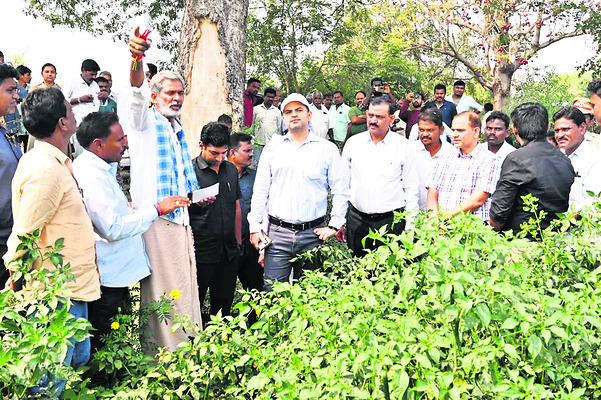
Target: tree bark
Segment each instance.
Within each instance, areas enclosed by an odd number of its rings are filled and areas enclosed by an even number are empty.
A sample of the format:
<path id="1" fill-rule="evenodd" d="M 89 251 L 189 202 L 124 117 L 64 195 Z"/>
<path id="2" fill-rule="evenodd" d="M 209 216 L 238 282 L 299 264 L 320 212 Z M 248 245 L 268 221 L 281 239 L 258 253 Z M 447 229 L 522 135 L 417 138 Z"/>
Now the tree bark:
<path id="1" fill-rule="evenodd" d="M 495 68 L 494 73 L 492 89 L 491 90 L 493 94 L 493 104 L 494 110 L 501 110 L 505 111 L 506 104 L 510 96 L 512 77 L 515 71 L 515 68 L 508 64 L 506 60 L 504 60 Z"/>
<path id="2" fill-rule="evenodd" d="M 246 22 L 248 6 L 248 0 L 186 0 L 180 35 L 180 45 L 179 70 L 187 83 L 186 94 L 181 117 L 192 156 L 197 156 L 201 130 L 206 123 L 217 120 L 218 116 L 225 113 L 233 117 L 234 127 L 240 126 L 243 121 L 243 95 L 245 86 L 246 64 L 245 56 L 246 34 Z"/>

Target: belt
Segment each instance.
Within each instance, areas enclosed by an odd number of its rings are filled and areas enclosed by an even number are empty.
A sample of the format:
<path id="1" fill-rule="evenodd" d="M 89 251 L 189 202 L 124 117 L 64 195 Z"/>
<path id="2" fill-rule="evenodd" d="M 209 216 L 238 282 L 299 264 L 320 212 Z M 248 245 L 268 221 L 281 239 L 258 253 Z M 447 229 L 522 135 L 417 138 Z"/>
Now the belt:
<path id="1" fill-rule="evenodd" d="M 366 219 L 374 220 L 379 219 L 389 218 L 394 216 L 394 212 L 401 212 L 405 210 L 405 208 L 404 207 L 391 211 L 383 213 L 375 213 L 371 214 L 365 213 L 360 211 L 349 202 L 349 209 L 353 212 Z"/>
<path id="2" fill-rule="evenodd" d="M 297 231 L 301 231 L 319 226 L 325 221 L 325 217 L 321 217 L 316 219 L 312 221 L 301 223 L 291 223 L 281 220 L 270 215 L 269 220 L 270 223 L 281 227 L 286 228 Z"/>

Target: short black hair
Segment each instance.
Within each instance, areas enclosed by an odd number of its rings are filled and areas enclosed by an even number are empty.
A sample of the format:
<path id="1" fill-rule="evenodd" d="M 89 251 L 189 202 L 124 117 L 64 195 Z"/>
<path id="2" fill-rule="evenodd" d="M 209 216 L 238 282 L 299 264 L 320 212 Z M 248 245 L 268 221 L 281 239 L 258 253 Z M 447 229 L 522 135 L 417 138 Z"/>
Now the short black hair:
<path id="1" fill-rule="evenodd" d="M 260 84 L 262 82 L 259 79 L 255 78 L 249 78 L 247 82 L 247 86 L 248 86 L 253 83 L 255 83 L 255 82 Z"/>
<path id="2" fill-rule="evenodd" d="M 495 119 L 499 119 L 503 121 L 505 125 L 505 129 L 510 129 L 510 126 L 511 122 L 510 118 L 505 112 L 499 111 L 492 111 L 485 121 L 487 123 L 492 120 Z"/>
<path id="3" fill-rule="evenodd" d="M 28 73 L 31 74 L 32 70 L 27 67 L 23 65 L 20 65 L 16 67 L 16 69 L 20 76 L 24 75 Z"/>
<path id="4" fill-rule="evenodd" d="M 485 112 L 493 111 L 494 107 L 492 103 L 488 102 L 483 105 L 483 107 Z"/>
<path id="5" fill-rule="evenodd" d="M 88 149 L 89 147 L 95 139 L 101 139 L 106 140 L 110 134 L 110 129 L 114 124 L 119 122 L 118 114 L 111 112 L 92 112 L 85 117 L 77 129 L 76 136 L 78 141 L 82 147 Z"/>
<path id="6" fill-rule="evenodd" d="M 218 117 L 217 122 L 223 123 L 226 124 L 232 124 L 232 119 L 229 115 L 225 114 L 223 114 Z"/>
<path id="7" fill-rule="evenodd" d="M 361 93 L 365 96 L 367 96 L 365 92 L 361 90 L 359 91 L 357 91 L 354 96 L 355 98 L 357 95 L 357 94 Z"/>
<path id="8" fill-rule="evenodd" d="M 98 76 L 100 77 L 95 78 L 95 82 L 98 83 L 108 83 L 109 81 L 105 78 L 102 76 Z"/>
<path id="9" fill-rule="evenodd" d="M 372 87 L 375 81 L 383 82 L 383 79 L 381 78 L 375 77 L 374 79 L 373 77 L 370 83 L 370 84 Z"/>
<path id="10" fill-rule="evenodd" d="M 201 133 L 201 141 L 205 147 L 211 146 L 218 147 L 229 146 L 230 136 L 228 127 L 224 124 L 217 122 L 210 122 L 203 127 Z"/>
<path id="11" fill-rule="evenodd" d="M 369 106 L 374 105 L 388 104 L 389 115 L 393 115 L 396 110 L 396 108 L 394 104 L 389 100 L 385 97 L 382 96 L 378 97 L 374 97 L 370 100 L 369 105 Z"/>
<path id="12" fill-rule="evenodd" d="M 99 65 L 94 60 L 90 59 L 87 59 L 82 62 L 81 69 L 81 71 L 93 71 L 98 72 L 100 69 Z"/>
<path id="13" fill-rule="evenodd" d="M 149 77 L 151 78 L 155 75 L 157 74 L 158 70 L 157 66 L 151 63 L 147 63 L 146 65 L 149 73 L 150 73 L 151 76 Z"/>
<path id="14" fill-rule="evenodd" d="M 598 80 L 594 80 L 589 83 L 587 88 L 589 92 L 597 95 L 597 96 L 601 97 L 601 79 L 596 79 Z"/>
<path id="15" fill-rule="evenodd" d="M 461 86 L 465 87 L 466 85 L 464 81 L 462 80 L 458 80 L 454 82 L 453 86 Z"/>
<path id="16" fill-rule="evenodd" d="M 229 149 L 231 150 L 238 151 L 242 142 L 248 143 L 252 143 L 252 138 L 249 134 L 241 133 L 235 133 L 231 135 L 229 143 Z"/>
<path id="17" fill-rule="evenodd" d="M 436 93 L 436 90 L 444 90 L 445 92 L 445 94 L 447 90 L 445 85 L 443 84 L 437 84 L 436 86 L 435 84 L 434 90 Z"/>
<path id="18" fill-rule="evenodd" d="M 547 133 L 549 121 L 547 109 L 540 103 L 529 102 L 518 105 L 512 112 L 511 119 L 515 128 L 516 134 L 526 141 L 530 141 L 545 137 Z"/>
<path id="19" fill-rule="evenodd" d="M 343 97 L 344 97 L 343 93 L 340 91 L 334 91 L 332 96 L 333 96 L 338 93 Z"/>
<path id="20" fill-rule="evenodd" d="M 56 68 L 54 64 L 50 63 L 46 63 L 42 66 L 41 70 L 42 74 L 45 68 L 50 66 L 50 67 L 54 68 L 55 73 L 56 72 Z"/>
<path id="21" fill-rule="evenodd" d="M 1 85 L 4 81 L 4 80 L 9 78 L 13 78 L 18 80 L 19 76 L 19 74 L 15 68 L 9 64 L 1 63 L 0 64 L 0 83 Z"/>
<path id="22" fill-rule="evenodd" d="M 553 120 L 554 122 L 561 118 L 572 120 L 577 126 L 583 125 L 581 124 L 586 123 L 586 119 L 583 113 L 578 109 L 574 107 L 564 107 L 559 110 L 553 115 Z"/>
<path id="23" fill-rule="evenodd" d="M 264 91 L 264 95 L 270 94 L 274 94 L 272 95 L 276 96 L 276 92 L 275 89 L 271 88 L 266 88 Z"/>
<path id="24" fill-rule="evenodd" d="M 49 137 L 53 134 L 60 118 L 66 117 L 67 113 L 67 108 L 65 104 L 65 98 L 62 92 L 55 88 L 48 88 L 44 90 L 36 90 L 29 93 L 24 100 L 21 107 L 23 123 L 28 132 L 36 138 L 41 139 Z"/>
<path id="25" fill-rule="evenodd" d="M 442 128 L 443 122 L 442 114 L 437 108 L 431 107 L 421 111 L 418 117 L 418 124 L 420 120 L 421 121 L 431 122 L 434 123 L 437 127 Z"/>
<path id="26" fill-rule="evenodd" d="M 325 93 L 327 94 L 324 94 L 324 99 L 326 98 L 333 97 L 333 94 L 329 93 Z"/>

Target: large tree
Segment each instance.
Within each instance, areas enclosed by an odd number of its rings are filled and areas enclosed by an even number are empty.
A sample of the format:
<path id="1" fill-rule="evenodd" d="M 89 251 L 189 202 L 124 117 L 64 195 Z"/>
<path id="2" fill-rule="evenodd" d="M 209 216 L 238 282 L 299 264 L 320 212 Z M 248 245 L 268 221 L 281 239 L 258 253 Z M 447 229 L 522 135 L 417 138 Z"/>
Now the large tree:
<path id="1" fill-rule="evenodd" d="M 394 0 L 388 2 L 389 12 L 396 13 L 398 22 L 390 39 L 407 43 L 406 50 L 417 49 L 437 55 L 442 55 L 459 61 L 480 84 L 492 92 L 496 109 L 503 108 L 510 94 L 512 80 L 516 71 L 531 60 L 540 51 L 563 39 L 596 32 L 595 28 L 600 20 L 599 6 L 592 0 L 567 1 L 563 0 L 443 0 L 432 2 L 412 0 L 404 3 Z"/>
<path id="2" fill-rule="evenodd" d="M 182 120 L 193 153 L 197 151 L 201 126 L 215 119 L 222 113 L 232 114 L 236 123 L 242 114 L 245 71 L 246 23 L 248 0 L 223 1 L 219 0 L 154 0 L 146 1 L 134 0 L 108 3 L 100 0 L 81 2 L 70 0 L 28 0 L 25 13 L 48 20 L 54 25 L 65 25 L 99 35 L 108 33 L 122 39 L 128 38 L 132 31 L 129 21 L 133 16 L 146 15 L 151 19 L 150 27 L 158 31 L 162 37 L 159 46 L 170 51 L 187 83 L 186 98 L 182 112 Z"/>

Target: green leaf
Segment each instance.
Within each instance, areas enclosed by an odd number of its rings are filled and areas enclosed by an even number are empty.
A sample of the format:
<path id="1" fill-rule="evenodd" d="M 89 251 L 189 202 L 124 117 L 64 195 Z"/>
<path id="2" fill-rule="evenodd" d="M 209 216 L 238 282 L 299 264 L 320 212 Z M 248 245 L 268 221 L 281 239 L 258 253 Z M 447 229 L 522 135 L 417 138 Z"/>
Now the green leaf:
<path id="1" fill-rule="evenodd" d="M 478 303 L 474 308 L 478 316 L 484 327 L 488 327 L 490 323 L 491 319 L 491 314 L 489 309 L 487 305 L 482 303 Z"/>
<path id="2" fill-rule="evenodd" d="M 536 358 L 539 354 L 542 349 L 542 343 L 541 339 L 537 336 L 535 335 L 531 335 L 528 340 L 528 350 L 532 357 L 532 358 Z"/>

